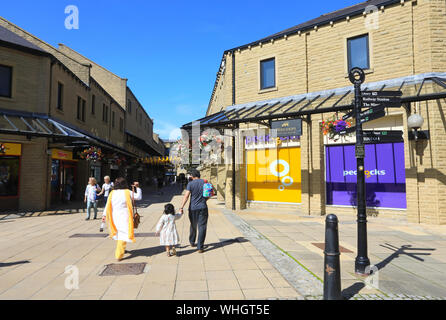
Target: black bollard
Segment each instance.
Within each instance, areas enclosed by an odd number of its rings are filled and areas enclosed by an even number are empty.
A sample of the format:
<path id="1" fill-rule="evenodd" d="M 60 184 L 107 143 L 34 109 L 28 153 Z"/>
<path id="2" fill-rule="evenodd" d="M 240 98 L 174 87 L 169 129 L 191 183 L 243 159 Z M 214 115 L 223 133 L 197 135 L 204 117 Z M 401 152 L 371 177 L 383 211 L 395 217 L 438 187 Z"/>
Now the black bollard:
<path id="1" fill-rule="evenodd" d="M 331 214 L 326 217 L 325 249 L 324 252 L 324 285 L 323 300 L 342 300 L 341 290 L 340 267 L 339 236 L 338 238 L 338 220 L 336 215 Z"/>

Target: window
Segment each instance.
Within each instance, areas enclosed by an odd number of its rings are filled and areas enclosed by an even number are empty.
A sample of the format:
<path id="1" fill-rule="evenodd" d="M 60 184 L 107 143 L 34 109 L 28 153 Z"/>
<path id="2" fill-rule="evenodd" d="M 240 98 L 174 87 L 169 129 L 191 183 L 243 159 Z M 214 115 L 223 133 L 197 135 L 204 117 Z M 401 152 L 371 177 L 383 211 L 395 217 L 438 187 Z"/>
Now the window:
<path id="1" fill-rule="evenodd" d="M 107 107 L 104 103 L 103 105 L 103 114 L 102 119 L 104 122 L 108 122 L 108 105 Z"/>
<path id="2" fill-rule="evenodd" d="M 92 101 L 91 114 L 94 115 L 95 115 L 95 104 L 96 100 L 95 102 L 96 98 L 95 95 L 92 95 Z"/>
<path id="3" fill-rule="evenodd" d="M 19 157 L 6 156 L 2 156 L 0 159 L 0 197 L 11 197 L 18 196 L 19 184 L 19 170 L 20 166 L 19 161 Z"/>
<path id="4" fill-rule="evenodd" d="M 4 97 L 11 98 L 12 96 L 12 68 L 7 66 L 0 65 L 0 97 Z"/>
<path id="5" fill-rule="evenodd" d="M 112 128 L 115 128 L 115 112 L 113 111 L 111 112 L 112 120 Z"/>
<path id="6" fill-rule="evenodd" d="M 260 73 L 261 89 L 265 89 L 272 88 L 276 86 L 275 79 L 275 58 L 271 58 L 271 59 L 264 60 L 260 62 Z"/>
<path id="7" fill-rule="evenodd" d="M 364 69 L 370 69 L 369 52 L 369 39 L 368 35 L 363 35 L 357 37 L 351 38 L 347 40 L 348 60 L 348 68 L 349 72 L 353 67 L 358 67 Z"/>
<path id="8" fill-rule="evenodd" d="M 78 96 L 77 99 L 77 119 L 80 120 L 81 120 L 81 99 L 82 101 L 81 97 Z"/>
<path id="9" fill-rule="evenodd" d="M 86 105 L 86 100 L 82 100 L 82 112 L 81 117 L 82 115 L 82 121 L 85 122 Z"/>
<path id="10" fill-rule="evenodd" d="M 85 116 L 86 102 L 85 100 L 78 96 L 77 105 L 77 119 L 81 121 L 85 122 Z"/>
<path id="11" fill-rule="evenodd" d="M 124 119 L 122 118 L 120 118 L 119 124 L 119 128 L 120 132 L 123 132 L 124 124 Z"/>
<path id="12" fill-rule="evenodd" d="M 64 85 L 62 83 L 58 82 L 58 92 L 57 105 L 57 109 L 59 110 L 63 110 L 63 101 Z"/>
<path id="13" fill-rule="evenodd" d="M 132 100 L 128 99 L 128 104 L 127 109 L 129 114 L 131 114 L 132 110 L 132 106 L 131 101 Z"/>

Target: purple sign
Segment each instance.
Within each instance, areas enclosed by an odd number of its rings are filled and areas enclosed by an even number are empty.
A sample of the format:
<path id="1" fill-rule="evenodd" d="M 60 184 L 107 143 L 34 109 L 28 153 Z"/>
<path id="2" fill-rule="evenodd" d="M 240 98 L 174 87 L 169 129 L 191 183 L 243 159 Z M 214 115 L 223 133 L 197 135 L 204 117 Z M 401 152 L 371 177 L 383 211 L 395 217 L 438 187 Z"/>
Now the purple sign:
<path id="1" fill-rule="evenodd" d="M 374 207 L 395 208 L 406 209 L 406 203 L 405 168 L 404 157 L 404 142 L 397 143 L 365 144 L 365 169 L 366 191 L 366 201 L 368 207 Z M 356 170 L 355 145 L 326 146 L 326 181 L 327 205 L 343 205 L 356 206 Z"/>

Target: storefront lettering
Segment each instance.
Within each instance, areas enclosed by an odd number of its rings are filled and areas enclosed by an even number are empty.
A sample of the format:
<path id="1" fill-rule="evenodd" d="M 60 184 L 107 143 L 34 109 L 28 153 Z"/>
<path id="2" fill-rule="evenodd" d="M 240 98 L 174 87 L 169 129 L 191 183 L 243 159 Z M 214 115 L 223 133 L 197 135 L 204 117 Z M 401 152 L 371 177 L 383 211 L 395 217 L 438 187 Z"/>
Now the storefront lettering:
<path id="1" fill-rule="evenodd" d="M 379 170 L 375 169 L 370 171 L 368 170 L 364 171 L 366 178 L 370 178 L 372 176 L 379 175 L 377 176 L 382 176 L 386 175 L 386 171 L 384 170 Z M 343 175 L 346 176 L 350 176 L 354 175 L 355 176 L 357 175 L 357 171 L 355 170 L 350 170 L 348 171 L 344 170 Z"/>

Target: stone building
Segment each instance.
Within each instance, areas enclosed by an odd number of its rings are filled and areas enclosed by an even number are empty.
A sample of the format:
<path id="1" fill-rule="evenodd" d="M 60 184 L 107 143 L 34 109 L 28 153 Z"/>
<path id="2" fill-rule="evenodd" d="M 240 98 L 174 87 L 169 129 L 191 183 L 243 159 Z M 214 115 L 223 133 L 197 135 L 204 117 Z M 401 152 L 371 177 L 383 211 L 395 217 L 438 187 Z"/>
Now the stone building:
<path id="1" fill-rule="evenodd" d="M 128 87 L 127 80 L 117 76 L 64 45 L 55 48 L 5 19 L 0 18 L 0 143 L 3 147 L 0 151 L 0 210 L 43 210 L 60 203 L 82 200 L 88 177 L 95 176 L 99 183 L 106 174 L 112 177 L 125 176 L 130 180 L 150 181 L 148 176 L 155 175 L 156 167 L 149 165 L 147 159 L 164 154 L 164 147 L 153 132 L 153 121 Z M 79 154 L 90 148 L 102 152 L 103 158 L 90 162 Z M 127 102 L 133 99 L 135 107 L 133 114 L 128 108 Z M 138 111 L 138 119 L 132 119 Z"/>
<path id="2" fill-rule="evenodd" d="M 276 208 L 281 206 L 305 214 L 347 213 L 356 214 L 354 135 L 332 139 L 323 134 L 322 122 L 340 118 L 352 109 L 353 88 L 348 76 L 351 67 L 360 67 L 365 70 L 366 79 L 361 90 L 386 91 L 402 91 L 402 107 L 384 107 L 385 117 L 363 123 L 363 129 L 395 133 L 395 138 L 388 137 L 379 143 L 366 143 L 366 164 L 367 211 L 369 215 L 407 217 L 408 221 L 433 224 L 446 224 L 446 122 L 446 2 L 442 0 L 370 0 L 322 16 L 256 41 L 225 51 L 222 58 L 206 115 L 200 122 L 201 130 L 206 128 L 227 129 L 238 129 L 233 141 L 226 139 L 225 146 L 235 144 L 235 164 L 226 163 L 205 168 L 202 174 L 218 186 L 219 199 L 225 202 L 228 208 L 244 209 L 248 207 Z M 302 132 L 297 136 L 284 137 L 279 142 L 271 138 L 271 127 L 275 121 L 301 119 Z M 419 114 L 425 119 L 421 130 L 429 135 L 415 141 L 406 121 L 411 114 Z M 190 122 L 182 127 L 188 130 L 193 126 Z"/>

